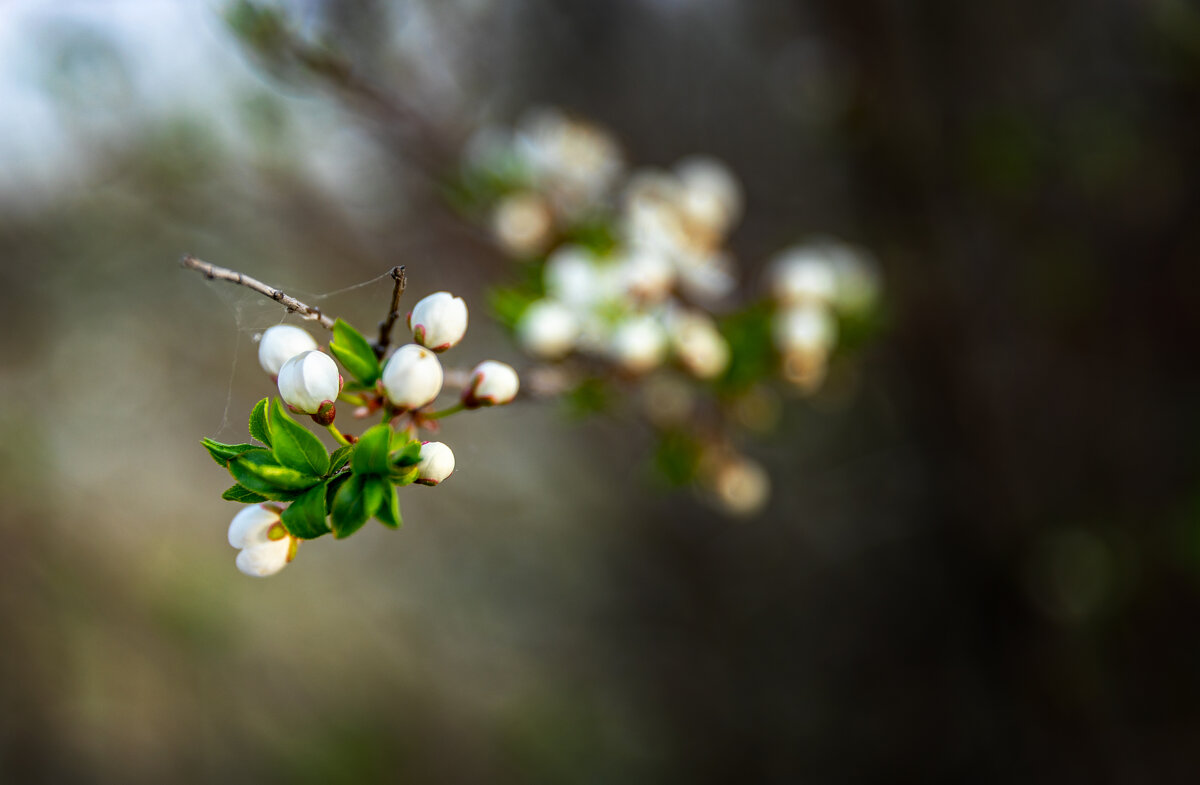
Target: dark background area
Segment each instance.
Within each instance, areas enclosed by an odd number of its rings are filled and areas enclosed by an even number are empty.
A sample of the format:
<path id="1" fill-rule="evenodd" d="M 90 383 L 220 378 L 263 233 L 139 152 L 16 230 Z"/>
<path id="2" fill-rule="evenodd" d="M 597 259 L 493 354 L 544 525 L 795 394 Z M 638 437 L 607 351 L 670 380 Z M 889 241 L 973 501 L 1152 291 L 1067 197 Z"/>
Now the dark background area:
<path id="1" fill-rule="evenodd" d="M 11 781 L 815 782 L 1192 782 L 1200 765 L 1200 428 L 1195 350 L 1200 272 L 1200 10 L 1177 0 L 1083 2 L 532 2 L 306 4 L 292 15 L 302 33 L 327 41 L 386 93 L 430 97 L 427 117 L 446 120 L 448 146 L 481 119 L 509 123 L 531 105 L 561 105 L 614 130 L 635 165 L 665 165 L 694 152 L 719 155 L 743 178 L 748 212 L 731 243 L 753 290 L 772 251 L 814 233 L 832 233 L 871 247 L 882 261 L 888 326 L 860 355 L 850 382 L 812 400 L 791 400 L 779 429 L 749 450 L 770 467 L 775 493 L 765 515 L 731 522 L 685 493 L 660 490 L 647 472 L 649 437 L 625 421 L 572 422 L 553 406 L 529 404 L 446 426 L 460 469 L 444 487 L 402 494 L 406 528 L 308 546 L 282 576 L 262 583 L 237 575 L 223 534 L 233 506 L 216 498 L 226 483 L 196 444 L 201 436 L 239 436 L 244 411 L 267 392 L 248 335 L 280 319 L 271 307 L 175 268 L 184 251 L 307 293 L 338 290 L 406 262 L 417 295 L 449 287 L 473 303 L 468 355 L 520 360 L 484 315 L 482 290 L 507 272 L 476 232 L 445 217 L 421 171 L 427 151 L 371 108 L 305 75 L 272 76 L 214 22 L 209 34 L 254 74 L 224 111 L 237 145 L 202 111 L 157 113 L 115 88 L 100 109 L 72 85 L 71 55 L 89 40 L 117 77 L 135 81 L 136 57 L 59 19 L 32 29 L 45 40 L 45 83 L 82 162 L 68 185 L 32 198 L 16 185 L 0 190 L 0 310 L 6 317 L 0 528 L 0 779 Z M 312 115 L 339 132 L 326 147 L 352 173 L 333 189 L 309 170 Z M 328 308 L 370 326 L 387 303 L 385 284 L 330 297 Z M 421 69 L 430 50 L 445 55 L 456 92 Z M 115 129 L 87 125 L 99 110 L 121 119 Z"/>

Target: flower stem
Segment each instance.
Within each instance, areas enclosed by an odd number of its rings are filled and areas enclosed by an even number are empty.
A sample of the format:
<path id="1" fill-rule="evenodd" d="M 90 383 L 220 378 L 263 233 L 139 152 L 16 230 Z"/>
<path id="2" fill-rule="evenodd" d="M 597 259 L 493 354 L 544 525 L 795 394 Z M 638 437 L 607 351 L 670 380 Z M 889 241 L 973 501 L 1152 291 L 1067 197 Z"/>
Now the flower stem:
<path id="1" fill-rule="evenodd" d="M 457 413 L 466 409 L 465 403 L 460 402 L 440 411 L 433 412 L 422 415 L 422 419 L 433 420 L 439 419 Z"/>
<path id="2" fill-rule="evenodd" d="M 359 396 L 347 393 L 339 393 L 338 400 L 344 401 L 353 405 L 362 407 L 368 405 L 366 399 L 361 396 Z"/>
<path id="3" fill-rule="evenodd" d="M 349 447 L 352 443 L 346 436 L 342 434 L 335 424 L 331 423 L 326 427 L 330 434 L 341 444 Z"/>

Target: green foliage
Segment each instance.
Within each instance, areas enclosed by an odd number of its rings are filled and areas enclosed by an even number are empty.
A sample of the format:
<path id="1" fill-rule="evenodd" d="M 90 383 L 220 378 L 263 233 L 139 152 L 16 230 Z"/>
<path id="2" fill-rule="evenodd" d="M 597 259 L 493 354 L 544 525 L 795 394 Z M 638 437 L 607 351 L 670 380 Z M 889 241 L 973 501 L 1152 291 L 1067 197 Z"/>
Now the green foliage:
<path id="1" fill-rule="evenodd" d="M 233 445 L 217 442 L 211 439 L 205 438 L 201 442 L 215 462 L 224 467 L 230 460 L 250 451 L 263 449 L 255 445 L 246 443 Z"/>
<path id="2" fill-rule="evenodd" d="M 768 303 L 755 303 L 740 311 L 727 315 L 719 324 L 719 329 L 729 344 L 731 361 L 725 372 L 715 383 L 718 392 L 728 395 L 744 392 L 762 381 L 774 376 L 778 363 L 778 357 L 774 345 L 771 326 L 772 308 Z"/>
<path id="3" fill-rule="evenodd" d="M 617 245 L 617 237 L 611 222 L 602 220 L 591 220 L 574 224 L 567 229 L 564 235 L 564 242 L 581 246 L 602 257 L 610 254 Z"/>
<path id="4" fill-rule="evenodd" d="M 604 377 L 590 377 L 582 380 L 572 389 L 564 395 L 563 400 L 569 414 L 574 417 L 581 418 L 609 411 L 613 404 L 613 394 L 609 383 Z"/>
<path id="5" fill-rule="evenodd" d="M 243 503 L 259 503 L 268 500 L 267 497 L 250 490 L 238 484 L 236 484 L 223 492 L 221 499 Z"/>
<path id="6" fill-rule="evenodd" d="M 330 460 L 325 448 L 317 436 L 290 417 L 279 400 L 275 399 L 271 405 L 271 413 L 269 419 L 269 431 L 273 454 L 280 464 L 305 474 L 317 477 L 323 476 L 329 471 Z"/>
<path id="7" fill-rule="evenodd" d="M 260 493 L 271 491 L 301 491 L 306 490 L 319 481 L 318 477 L 297 470 L 281 464 L 272 454 L 265 450 L 257 450 L 244 453 L 229 462 L 229 469 L 237 481 L 250 489 Z"/>
<path id="8" fill-rule="evenodd" d="M 335 495 L 331 509 L 331 524 L 335 538 L 342 539 L 349 536 L 362 527 L 375 511 L 367 508 L 367 500 L 364 490 L 368 477 L 356 474 L 340 486 Z M 382 500 L 382 495 L 375 497 L 376 505 Z"/>
<path id="9" fill-rule="evenodd" d="M 397 489 L 392 483 L 383 482 L 383 499 L 375 515 L 382 524 L 391 528 L 399 528 L 402 524 Z"/>
<path id="10" fill-rule="evenodd" d="M 350 325 L 339 318 L 335 323 L 333 329 L 333 338 L 328 348 L 363 388 L 371 388 L 380 377 L 381 367 L 373 349 L 363 335 Z"/>
<path id="11" fill-rule="evenodd" d="M 692 432 L 682 429 L 671 429 L 660 432 L 653 459 L 654 466 L 663 479 L 669 484 L 675 486 L 683 486 L 693 481 L 697 474 L 704 447 Z"/>
<path id="12" fill-rule="evenodd" d="M 488 293 L 488 304 L 493 317 L 501 324 L 510 330 L 514 329 L 527 308 L 536 300 L 540 299 L 540 295 L 521 287 L 493 287 Z"/>
<path id="13" fill-rule="evenodd" d="M 302 539 L 311 539 L 322 536 L 331 530 L 326 520 L 326 494 L 328 483 L 327 481 L 314 486 L 298 498 L 284 510 L 281 516 L 282 523 L 293 536 Z"/>
<path id="14" fill-rule="evenodd" d="M 267 414 L 269 399 L 264 397 L 253 408 L 250 416 L 248 428 L 251 437 L 264 444 L 268 447 L 272 445 Z"/>
<path id="15" fill-rule="evenodd" d="M 368 429 L 359 439 L 355 447 L 351 463 L 352 469 L 356 475 L 383 475 L 388 473 L 389 469 L 388 459 L 390 439 L 392 434 L 391 428 L 385 424 L 381 424 Z"/>
<path id="16" fill-rule="evenodd" d="M 330 456 L 330 462 L 329 473 L 336 473 L 349 461 L 354 449 L 354 445 L 345 445 L 336 449 Z"/>

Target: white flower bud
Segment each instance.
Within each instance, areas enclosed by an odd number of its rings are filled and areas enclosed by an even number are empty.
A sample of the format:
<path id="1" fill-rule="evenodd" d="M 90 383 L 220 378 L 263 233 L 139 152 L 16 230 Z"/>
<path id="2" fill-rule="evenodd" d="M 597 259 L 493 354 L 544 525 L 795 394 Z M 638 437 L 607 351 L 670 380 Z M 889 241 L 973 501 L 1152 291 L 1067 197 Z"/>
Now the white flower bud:
<path id="1" fill-rule="evenodd" d="M 443 291 L 429 295 L 418 302 L 409 315 L 408 322 L 417 343 L 437 352 L 445 351 L 461 341 L 466 332 L 468 321 L 468 312 L 464 299 Z"/>
<path id="2" fill-rule="evenodd" d="M 233 519 L 228 530 L 229 543 L 232 547 L 240 549 L 262 544 L 272 541 L 268 536 L 269 529 L 281 521 L 280 510 L 273 505 L 255 504 L 244 507 Z"/>
<path id="3" fill-rule="evenodd" d="M 653 303 L 663 300 L 670 292 L 675 280 L 675 270 L 670 260 L 665 254 L 644 248 L 631 250 L 621 262 L 618 271 L 619 285 L 622 291 L 640 300 Z"/>
<path id="4" fill-rule="evenodd" d="M 276 574 L 294 557 L 296 543 L 281 523 L 280 509 L 272 505 L 260 504 L 246 507 L 235 516 L 229 528 L 228 537 L 231 546 L 241 550 L 236 559 L 236 566 L 242 572 L 255 578 Z"/>
<path id="5" fill-rule="evenodd" d="M 506 196 L 497 204 L 492 215 L 492 231 L 501 248 L 511 256 L 528 257 L 540 253 L 550 241 L 553 227 L 553 216 L 550 208 L 543 197 L 533 192 L 522 192 Z"/>
<path id="6" fill-rule="evenodd" d="M 418 465 L 418 476 L 417 483 L 432 486 L 437 485 L 453 473 L 455 466 L 455 460 L 452 450 L 442 442 L 423 442 L 420 451 L 420 461 Z"/>
<path id="7" fill-rule="evenodd" d="M 578 322 L 572 310 L 556 300 L 544 299 L 532 303 L 524 312 L 517 324 L 516 329 L 517 338 L 524 349 L 534 356 L 547 360 L 560 359 L 571 351 L 574 346 L 579 330 Z"/>
<path id="8" fill-rule="evenodd" d="M 441 390 L 443 379 L 442 366 L 433 352 L 417 344 L 409 344 L 399 348 L 389 359 L 382 373 L 382 381 L 387 398 L 395 406 L 405 411 L 421 408 L 434 400 Z"/>
<path id="9" fill-rule="evenodd" d="M 468 383 L 462 394 L 463 403 L 470 408 L 507 404 L 514 399 L 519 389 L 519 379 L 515 370 L 508 364 L 496 361 L 484 361 L 475 367 L 471 372 Z"/>
<path id="10" fill-rule="evenodd" d="M 681 199 L 683 210 L 690 220 L 700 224 L 716 233 L 725 233 L 740 216 L 742 205 L 742 191 L 736 177 L 724 163 L 714 158 L 697 156 L 685 159 L 676 165 L 675 172 L 683 187 Z"/>
<path id="11" fill-rule="evenodd" d="M 565 245 L 555 250 L 547 260 L 543 273 L 545 289 L 548 296 L 574 307 L 591 305 L 601 299 L 603 287 L 597 267 L 597 261 L 591 252 L 579 246 Z"/>
<path id="12" fill-rule="evenodd" d="M 831 350 L 836 340 L 837 325 L 827 307 L 815 304 L 808 304 L 785 309 L 776 314 L 773 327 L 776 344 L 782 353 L 787 354 L 797 353 L 823 356 Z"/>
<path id="13" fill-rule="evenodd" d="M 730 356 L 730 347 L 711 318 L 699 312 L 687 312 L 673 319 L 669 325 L 673 347 L 677 356 L 686 369 L 695 376 L 702 379 L 711 379 L 722 373 L 729 364 Z"/>
<path id="14" fill-rule="evenodd" d="M 718 252 L 705 255 L 691 257 L 681 261 L 678 270 L 681 287 L 688 296 L 696 300 L 707 303 L 719 301 L 728 296 L 737 286 L 733 259 L 728 253 Z"/>
<path id="15" fill-rule="evenodd" d="M 277 382 L 281 398 L 294 409 L 307 414 L 316 414 L 324 402 L 337 400 L 342 381 L 336 364 L 332 358 L 319 351 L 305 351 L 288 360 L 279 371 Z"/>
<path id="16" fill-rule="evenodd" d="M 300 353 L 317 349 L 318 345 L 311 335 L 303 329 L 295 326 L 282 324 L 270 327 L 263 334 L 259 343 L 258 356 L 261 367 L 272 377 L 278 376 L 281 368 L 288 360 Z"/>
<path id="17" fill-rule="evenodd" d="M 643 373 L 652 369 L 660 364 L 665 354 L 667 343 L 665 332 L 657 319 L 648 315 L 639 315 L 627 319 L 618 325 L 612 336 L 609 348 L 611 359 L 624 369 L 632 373 Z"/>
<path id="18" fill-rule="evenodd" d="M 831 303 L 837 294 L 837 278 L 835 267 L 826 247 L 814 244 L 791 247 L 777 255 L 770 268 L 770 286 L 772 294 L 778 301 L 786 305 L 795 305 L 803 303 Z"/>
<path id="19" fill-rule="evenodd" d="M 294 555 L 295 542 L 290 536 L 286 536 L 282 539 L 244 549 L 238 555 L 235 561 L 237 568 L 243 573 L 252 577 L 266 577 L 276 574 L 286 566 Z"/>
<path id="20" fill-rule="evenodd" d="M 771 487 L 769 475 L 761 465 L 748 459 L 740 458 L 726 462 L 718 468 L 712 479 L 712 489 L 719 504 L 730 514 L 740 516 L 750 516 L 760 511 L 769 500 Z"/>

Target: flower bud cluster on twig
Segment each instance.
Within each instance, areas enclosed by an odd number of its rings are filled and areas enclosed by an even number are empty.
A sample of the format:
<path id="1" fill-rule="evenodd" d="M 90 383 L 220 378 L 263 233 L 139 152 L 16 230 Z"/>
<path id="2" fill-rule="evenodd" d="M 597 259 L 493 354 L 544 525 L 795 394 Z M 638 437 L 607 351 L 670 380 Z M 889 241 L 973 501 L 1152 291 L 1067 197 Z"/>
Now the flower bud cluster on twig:
<path id="1" fill-rule="evenodd" d="M 876 314 L 880 288 L 878 267 L 867 252 L 833 240 L 813 241 L 782 251 L 769 266 L 765 296 L 749 294 L 727 243 L 744 210 L 743 188 L 726 164 L 707 156 L 689 156 L 668 169 L 629 169 L 617 140 L 601 128 L 550 108 L 528 114 L 513 130 L 486 128 L 468 144 L 458 194 L 460 205 L 490 226 L 495 242 L 506 255 L 524 267 L 517 284 L 495 290 L 492 305 L 524 351 L 538 361 L 575 370 L 576 387 L 567 395 L 590 401 L 611 400 L 615 389 L 642 403 L 641 414 L 656 432 L 659 443 L 656 460 L 671 480 L 694 484 L 730 514 L 752 514 L 767 502 L 770 484 L 766 472 L 735 446 L 745 431 L 770 430 L 776 410 L 773 382 L 781 381 L 801 395 L 815 394 L 824 382 L 844 324 L 848 335 L 861 336 Z"/>
<path id="2" fill-rule="evenodd" d="M 385 321 L 380 341 L 373 347 L 358 330 L 342 320 L 319 319 L 333 331 L 328 347 L 321 347 L 309 332 L 294 325 L 275 325 L 261 335 L 258 351 L 261 367 L 276 382 L 279 398 L 260 400 L 250 413 L 249 430 L 252 442 L 229 445 L 205 438 L 204 447 L 236 480 L 222 497 L 249 505 L 235 516 L 229 527 L 229 543 L 239 551 L 235 566 L 249 576 L 275 575 L 295 557 L 299 543 L 330 533 L 339 540 L 356 532 L 372 517 L 391 529 L 402 525 L 397 489 L 412 484 L 435 486 L 446 480 L 455 470 L 455 455 L 446 443 L 420 439 L 421 430 L 437 431 L 441 419 L 467 410 L 512 402 L 521 384 L 514 368 L 491 359 L 477 364 L 467 376 L 458 402 L 436 412 L 430 409 L 442 391 L 445 375 L 438 355 L 459 344 L 467 331 L 468 313 L 464 299 L 440 291 L 417 302 L 407 319 L 414 341 L 386 354 L 392 315 Z M 184 265 L 222 279 L 250 286 L 278 301 L 284 294 L 239 274 L 185 256 Z M 336 423 L 338 403 L 349 405 L 359 421 L 376 415 L 380 420 L 357 435 L 343 433 Z M 331 450 L 295 416 L 305 416 L 326 429 L 339 446 Z M 393 310 L 405 283 L 401 268 L 394 269 Z M 289 297 L 290 310 L 319 313 Z"/>

